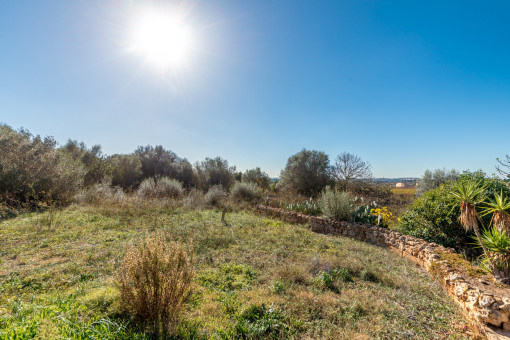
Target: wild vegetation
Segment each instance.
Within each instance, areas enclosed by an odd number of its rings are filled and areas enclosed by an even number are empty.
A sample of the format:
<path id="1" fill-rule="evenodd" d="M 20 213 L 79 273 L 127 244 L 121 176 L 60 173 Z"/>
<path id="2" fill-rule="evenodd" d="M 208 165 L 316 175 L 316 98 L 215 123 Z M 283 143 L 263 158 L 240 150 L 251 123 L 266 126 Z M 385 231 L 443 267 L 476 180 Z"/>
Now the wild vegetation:
<path id="1" fill-rule="evenodd" d="M 221 210 L 207 205 L 190 208 L 184 207 L 185 197 L 180 200 L 142 199 L 132 193 L 118 202 L 73 205 L 54 211 L 25 213 L 0 223 L 1 262 L 0 267 L 0 338 L 33 338 L 148 339 L 157 335 L 186 339 L 243 338 L 313 338 L 332 339 L 360 337 L 373 338 L 465 338 L 479 335 L 433 279 L 407 260 L 388 250 L 349 239 L 315 234 L 306 227 L 257 216 L 247 210 L 234 210 L 227 214 L 225 223 L 220 222 Z M 161 296 L 154 305 L 150 303 L 151 296 Z"/>
<path id="2" fill-rule="evenodd" d="M 332 166 L 325 152 L 304 149 L 290 157 L 278 181 L 274 181 L 258 167 L 241 172 L 219 156 L 193 164 L 160 146 L 142 146 L 130 154 L 105 156 L 97 145 L 90 148 L 71 139 L 61 148 L 52 137 L 43 138 L 1 124 L 0 136 L 0 338 L 62 337 L 67 338 L 143 338 L 160 337 L 193 338 L 331 338 L 359 336 L 387 338 L 404 337 L 435 338 L 466 335 L 465 321 L 444 295 L 438 295 L 435 284 L 407 262 L 381 249 L 346 239 L 315 235 L 305 228 L 255 216 L 250 212 L 254 205 L 263 203 L 307 214 L 382 226 L 453 248 L 494 275 L 502 283 L 510 283 L 510 180 L 487 176 L 484 172 L 426 171 L 417 188 L 397 188 L 371 181 L 370 164 L 354 154 L 341 152 Z M 499 161 L 499 170 L 504 174 L 505 161 Z M 382 263 L 378 258 L 393 258 Z M 416 289 L 424 285 L 430 290 Z"/>

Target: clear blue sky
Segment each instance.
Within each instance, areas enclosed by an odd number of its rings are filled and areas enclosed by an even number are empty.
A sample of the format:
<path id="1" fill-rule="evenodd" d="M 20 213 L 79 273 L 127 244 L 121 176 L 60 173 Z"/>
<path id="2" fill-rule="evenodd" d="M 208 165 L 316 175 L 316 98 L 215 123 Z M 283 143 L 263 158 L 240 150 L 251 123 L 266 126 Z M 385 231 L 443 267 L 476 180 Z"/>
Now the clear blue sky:
<path id="1" fill-rule="evenodd" d="M 273 176 L 278 175 L 289 156 L 304 148 L 325 151 L 332 158 L 344 151 L 355 153 L 371 163 L 376 177 L 420 176 L 426 169 L 449 168 L 494 171 L 495 159 L 510 152 L 510 1 L 299 1 L 295 0 L 275 1 L 199 0 L 184 2 L 189 10 L 186 20 L 197 38 L 197 50 L 190 54 L 186 67 L 163 73 L 144 65 L 139 57 L 126 52 L 125 38 L 131 17 L 142 3 L 134 1 L 48 1 L 0 1 L 0 121 L 15 128 L 24 127 L 37 134 L 54 136 L 62 144 L 69 138 L 84 141 L 87 145 L 100 144 L 106 154 L 131 152 L 139 145 L 160 144 L 193 162 L 219 155 L 241 170 L 259 166 Z"/>

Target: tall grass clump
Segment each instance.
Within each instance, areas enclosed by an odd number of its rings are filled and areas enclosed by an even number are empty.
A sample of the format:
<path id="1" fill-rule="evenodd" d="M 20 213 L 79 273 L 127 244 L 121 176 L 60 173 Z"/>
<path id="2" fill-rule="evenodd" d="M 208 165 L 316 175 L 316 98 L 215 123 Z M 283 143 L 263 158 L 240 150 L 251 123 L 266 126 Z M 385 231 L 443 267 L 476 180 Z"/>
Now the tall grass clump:
<path id="1" fill-rule="evenodd" d="M 118 187 L 113 187 L 110 180 L 104 180 L 101 182 L 93 185 L 88 188 L 82 190 L 75 196 L 74 200 L 76 203 L 97 204 L 97 203 L 110 202 L 122 203 L 125 198 L 125 194 L 122 188 Z"/>
<path id="2" fill-rule="evenodd" d="M 127 250 L 116 276 L 115 282 L 120 294 L 120 303 L 125 310 L 131 313 L 141 322 L 145 325 L 151 327 L 156 334 L 168 334 L 178 324 L 183 305 L 190 295 L 192 280 L 194 276 L 194 267 L 193 248 L 188 253 L 183 244 L 176 242 L 169 242 L 161 232 L 150 236 L 148 234 L 141 243 Z"/>
<path id="3" fill-rule="evenodd" d="M 319 200 L 321 209 L 324 216 L 330 218 L 338 220 L 351 220 L 353 215 L 353 210 L 348 193 L 346 192 L 340 192 L 327 187 L 322 193 Z"/>
<path id="4" fill-rule="evenodd" d="M 251 182 L 236 182 L 231 189 L 231 193 L 233 197 L 240 200 L 249 202 L 253 202 L 260 201 L 262 197 L 263 193 L 262 189 L 256 184 Z"/>

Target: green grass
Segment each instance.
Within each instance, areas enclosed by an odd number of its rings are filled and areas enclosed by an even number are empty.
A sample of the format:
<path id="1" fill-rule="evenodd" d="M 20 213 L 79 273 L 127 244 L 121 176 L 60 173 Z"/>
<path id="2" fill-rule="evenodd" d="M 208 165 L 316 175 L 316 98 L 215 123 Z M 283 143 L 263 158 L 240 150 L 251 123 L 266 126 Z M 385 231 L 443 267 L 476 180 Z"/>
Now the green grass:
<path id="1" fill-rule="evenodd" d="M 188 242 L 192 237 L 196 259 L 196 275 L 192 297 L 188 302 L 180 328 L 175 331 L 175 338 L 218 339 L 247 338 L 290 338 L 305 339 L 378 338 L 461 339 L 475 336 L 468 331 L 469 324 L 457 307 L 428 275 L 407 260 L 388 250 L 346 238 L 314 234 L 304 226 L 285 223 L 245 211 L 226 213 L 227 225 L 220 223 L 221 210 L 189 210 L 170 202 L 134 206 L 72 206 L 62 211 L 24 214 L 0 223 L 0 339 L 59 338 L 100 339 L 145 339 L 151 336 L 119 309 L 118 296 L 112 278 L 129 242 L 140 240 L 147 231 L 162 230 L 174 239 Z"/>

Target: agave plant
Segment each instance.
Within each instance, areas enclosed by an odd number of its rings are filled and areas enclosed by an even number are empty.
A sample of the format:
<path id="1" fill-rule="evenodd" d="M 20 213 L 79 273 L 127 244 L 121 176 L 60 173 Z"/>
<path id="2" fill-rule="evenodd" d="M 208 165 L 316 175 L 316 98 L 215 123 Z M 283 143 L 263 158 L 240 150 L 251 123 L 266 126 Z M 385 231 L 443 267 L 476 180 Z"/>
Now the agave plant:
<path id="1" fill-rule="evenodd" d="M 488 252 L 487 248 L 482 241 L 478 224 L 480 217 L 476 209 L 478 204 L 482 203 L 485 199 L 485 187 L 481 185 L 481 182 L 467 181 L 457 181 L 454 185 L 454 189 L 450 192 L 450 196 L 454 199 L 456 205 L 460 205 L 461 214 L 460 212 L 459 221 L 466 231 L 473 230 L 479 243 L 482 247 L 486 256 Z"/>
<path id="2" fill-rule="evenodd" d="M 495 228 L 493 228 L 483 231 L 482 242 L 484 242 L 478 245 L 483 246 L 487 249 L 487 254 L 485 258 L 482 262 L 483 266 L 493 272 L 496 279 L 501 282 L 508 284 L 510 284 L 510 238 L 508 234 L 505 230 L 501 231 Z"/>
<path id="3" fill-rule="evenodd" d="M 506 231 L 507 234 L 510 234 L 510 201 L 507 200 L 507 197 L 503 197 L 503 193 L 501 189 L 501 193 L 495 195 L 495 199 L 490 201 L 486 203 L 481 216 L 484 216 L 492 214 L 491 224 L 500 232 Z"/>

